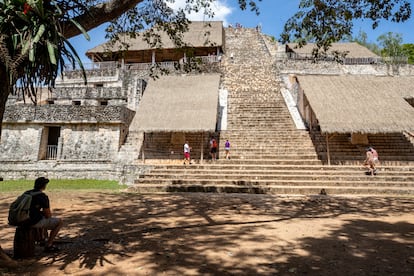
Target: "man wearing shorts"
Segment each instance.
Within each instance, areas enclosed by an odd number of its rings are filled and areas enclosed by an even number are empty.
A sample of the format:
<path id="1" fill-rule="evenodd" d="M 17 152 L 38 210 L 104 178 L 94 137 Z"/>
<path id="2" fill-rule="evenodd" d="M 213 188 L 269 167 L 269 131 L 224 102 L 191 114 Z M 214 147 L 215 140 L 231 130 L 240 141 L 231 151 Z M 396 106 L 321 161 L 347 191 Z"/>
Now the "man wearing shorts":
<path id="1" fill-rule="evenodd" d="M 53 242 L 59 231 L 62 226 L 62 219 L 53 217 L 51 212 L 49 199 L 47 195 L 43 192 L 46 188 L 46 186 L 49 181 L 46 177 L 40 177 L 35 180 L 34 189 L 27 192 L 33 193 L 36 192 L 40 192 L 40 193 L 33 195 L 29 214 L 30 218 L 30 222 L 31 227 L 38 228 L 43 228 L 49 230 L 51 230 L 45 247 L 45 252 L 55 252 L 59 250 L 57 247 L 53 246 Z"/>
<path id="2" fill-rule="evenodd" d="M 190 166 L 191 163 L 190 155 L 191 147 L 189 145 L 188 141 L 186 141 L 184 145 L 183 152 L 184 150 L 184 165 L 186 165 L 187 161 Z"/>
<path id="3" fill-rule="evenodd" d="M 217 142 L 214 137 L 211 137 L 210 142 L 210 154 L 213 161 L 217 160 L 216 159 L 217 147 Z"/>

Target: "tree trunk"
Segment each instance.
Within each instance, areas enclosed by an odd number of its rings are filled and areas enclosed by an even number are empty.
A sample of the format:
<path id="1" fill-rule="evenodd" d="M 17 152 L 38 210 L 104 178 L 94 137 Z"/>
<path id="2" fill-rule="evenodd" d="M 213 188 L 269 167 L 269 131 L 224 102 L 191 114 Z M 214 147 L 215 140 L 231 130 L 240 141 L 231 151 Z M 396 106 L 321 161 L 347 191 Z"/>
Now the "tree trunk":
<path id="1" fill-rule="evenodd" d="M 9 257 L 3 250 L 0 245 L 0 267 L 13 268 L 17 267 L 17 262 Z"/>
<path id="2" fill-rule="evenodd" d="M 6 102 L 11 91 L 11 87 L 8 80 L 7 76 L 7 72 L 2 64 L 0 67 L 0 76 L 2 76 L 0 79 L 0 141 L 1 143 L 1 139 L 2 127 L 3 117 L 5 110 Z"/>
<path id="3" fill-rule="evenodd" d="M 16 259 L 21 259 L 30 258 L 34 256 L 35 252 L 35 243 L 34 234 L 36 230 L 36 229 L 29 227 L 17 227 L 15 232 L 14 241 L 14 251 L 13 258 Z"/>
<path id="4" fill-rule="evenodd" d="M 1 134 L 3 117 L 5 109 L 5 105 L 10 91 L 9 92 L 9 87 L 7 79 L 4 76 L 6 76 L 6 73 L 3 66 L 0 66 L 0 76 L 3 76 L 0 79 L 0 143 L 1 141 Z M 12 260 L 3 250 L 0 245 L 0 266 L 3 267 L 16 267 L 17 265 L 16 261 Z"/>

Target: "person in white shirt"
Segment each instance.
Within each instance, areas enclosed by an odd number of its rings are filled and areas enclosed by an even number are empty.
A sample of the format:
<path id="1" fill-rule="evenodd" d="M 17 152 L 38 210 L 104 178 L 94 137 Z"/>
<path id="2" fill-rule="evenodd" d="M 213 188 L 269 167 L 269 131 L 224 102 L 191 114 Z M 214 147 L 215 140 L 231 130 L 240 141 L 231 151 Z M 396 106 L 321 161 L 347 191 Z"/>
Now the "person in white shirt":
<path id="1" fill-rule="evenodd" d="M 185 166 L 188 161 L 188 164 L 191 164 L 190 154 L 191 148 L 189 145 L 188 141 L 186 141 L 184 145 L 184 164 Z"/>

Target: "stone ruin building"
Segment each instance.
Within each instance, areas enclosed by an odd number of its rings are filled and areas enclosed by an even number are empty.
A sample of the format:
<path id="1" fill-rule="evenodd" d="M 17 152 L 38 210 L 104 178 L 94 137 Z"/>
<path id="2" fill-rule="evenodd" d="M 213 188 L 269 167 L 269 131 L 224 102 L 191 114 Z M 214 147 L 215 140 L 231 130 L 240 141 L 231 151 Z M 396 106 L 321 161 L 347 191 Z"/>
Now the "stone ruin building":
<path id="1" fill-rule="evenodd" d="M 224 141 L 229 138 L 232 143 L 232 160 L 217 160 L 217 166 L 222 165 L 221 170 L 237 170 L 226 166 L 232 164 L 241 170 L 248 170 L 247 164 L 302 167 L 317 164 L 322 170 L 329 165 L 346 165 L 358 167 L 366 146 L 373 144 L 381 149 L 383 165 L 414 166 L 414 68 L 407 64 L 392 64 L 356 43 L 339 43 L 332 45 L 331 52 L 317 60 L 311 55 L 313 44 L 298 49 L 294 44 L 281 45 L 257 28 L 224 28 L 222 22 L 192 22 L 183 40 L 189 44 L 185 49 L 177 49 L 169 39 L 163 36 L 163 48 L 152 48 L 140 37 L 125 39 L 129 46 L 128 51 L 118 50 L 119 46 L 105 43 L 86 52 L 91 61 L 86 67 L 88 81 L 85 85 L 80 70 L 66 69 L 53 90 L 42 94 L 37 105 L 22 103 L 20 95 L 10 95 L 6 110 L 0 146 L 0 176 L 5 179 L 34 178 L 43 173 L 52 178 L 81 178 L 110 179 L 129 184 L 145 181 L 144 177 L 160 164 L 182 167 L 182 148 L 185 141 L 189 141 L 192 148 L 192 157 L 198 165 L 213 163 L 209 158 L 209 140 L 212 135 L 219 141 L 219 156 L 224 157 Z M 170 73 L 153 77 L 152 72 L 163 69 Z M 174 183 L 185 183 L 176 170 Z M 241 176 L 232 184 L 249 182 Z M 195 64 L 197 69 L 188 71 Z"/>

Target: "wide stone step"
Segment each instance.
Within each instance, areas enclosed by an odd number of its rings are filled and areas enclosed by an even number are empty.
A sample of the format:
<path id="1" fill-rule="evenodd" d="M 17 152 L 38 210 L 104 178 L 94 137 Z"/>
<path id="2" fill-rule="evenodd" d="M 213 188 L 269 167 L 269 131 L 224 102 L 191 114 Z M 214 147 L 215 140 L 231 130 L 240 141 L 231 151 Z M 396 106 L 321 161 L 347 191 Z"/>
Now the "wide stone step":
<path id="1" fill-rule="evenodd" d="M 294 147 L 302 144 L 306 147 L 310 147 L 314 148 L 313 144 L 310 140 L 305 137 L 297 137 L 293 136 L 279 137 L 264 137 L 260 136 L 256 137 L 245 137 L 243 140 L 243 136 L 236 136 L 236 134 L 221 134 L 221 137 L 225 137 L 224 140 L 227 139 L 233 144 L 242 145 L 248 145 L 252 144 L 261 145 L 267 145 L 271 146 L 275 144 L 278 145 L 284 146 L 285 148 Z M 223 139 L 224 138 L 220 139 L 220 143 L 223 143 Z"/>
<path id="2" fill-rule="evenodd" d="M 233 114 L 231 115 L 236 116 L 251 115 L 249 114 L 241 114 L 237 112 L 242 112 L 244 111 L 249 112 L 253 115 L 262 114 L 268 114 L 272 115 L 277 114 L 283 115 L 282 114 L 286 115 L 289 114 L 286 108 L 279 107 L 273 106 L 261 107 L 252 105 L 243 107 L 238 105 L 233 104 L 229 104 L 228 109 L 227 108 L 228 114 Z"/>
<path id="3" fill-rule="evenodd" d="M 402 154 L 400 155 L 383 155 L 380 157 L 380 161 L 391 160 L 405 160 L 409 161 L 410 160 L 414 161 L 414 155 L 406 154 Z M 365 155 L 359 154 L 353 154 L 355 155 L 349 154 L 342 154 L 340 155 L 336 155 L 335 154 L 334 159 L 343 159 L 355 157 L 355 159 L 360 159 L 360 160 L 365 158 Z M 323 158 L 325 158 L 327 154 L 323 154 L 319 153 L 319 156 Z"/>
<path id="4" fill-rule="evenodd" d="M 246 151 L 234 149 L 231 152 L 231 158 L 235 160 L 240 159 L 258 159 L 259 156 L 261 160 L 262 159 L 286 159 L 290 160 L 299 159 L 301 160 L 306 159 L 319 159 L 316 153 L 310 149 L 306 151 L 305 150 L 299 151 L 294 151 L 288 149 L 284 150 L 280 148 L 269 148 L 265 150 L 267 152 L 262 153 L 260 148 L 257 148 L 256 151 L 252 150 L 253 151 Z M 225 153 L 225 149 L 220 149 L 220 153 Z"/>
<path id="5" fill-rule="evenodd" d="M 264 112 L 248 110 L 234 110 L 228 113 L 228 115 L 229 119 L 234 120 L 246 120 L 257 119 L 258 121 L 263 120 L 273 120 L 278 122 L 281 123 L 290 118 L 290 114 L 287 113 L 283 114 L 275 112 Z"/>
<path id="6" fill-rule="evenodd" d="M 242 185 L 236 185 L 232 184 L 222 185 L 199 185 L 195 184 L 187 185 L 180 184 L 168 185 L 157 184 L 137 185 L 133 185 L 128 188 L 129 192 L 150 193 L 177 192 L 199 192 L 222 193 L 244 193 L 267 194 L 283 194 L 312 195 L 320 194 L 323 189 L 328 195 L 380 195 L 401 196 L 414 195 L 414 188 L 381 186 L 373 187 L 364 187 L 342 186 L 338 187 L 332 186 L 327 186 L 323 183 L 318 185 L 309 186 L 276 185 L 259 186 L 246 183 Z"/>
<path id="7" fill-rule="evenodd" d="M 164 168 L 157 167 L 147 174 L 149 175 L 156 174 L 170 174 L 179 175 L 183 174 L 187 175 L 202 174 L 231 175 L 236 175 L 240 176 L 245 175 L 270 175 L 274 176 L 285 175 L 308 176 L 333 176 L 337 175 L 342 176 L 362 176 L 366 169 L 359 167 L 352 167 L 348 169 L 327 170 L 323 169 L 316 169 L 300 170 L 296 168 L 290 169 L 277 168 L 275 169 L 253 169 L 242 167 L 237 167 L 233 168 L 227 167 L 226 171 L 216 167 L 205 167 L 199 166 L 199 169 L 192 166 L 183 168 L 183 166 L 174 166 L 176 167 Z M 406 177 L 414 177 L 414 171 L 398 170 L 390 170 L 386 168 L 379 168 L 378 171 L 379 176 L 387 176 Z"/>
<path id="8" fill-rule="evenodd" d="M 239 109 L 256 111 L 257 112 L 261 110 L 265 112 L 286 112 L 287 110 L 287 106 L 286 108 L 285 103 L 273 101 L 259 102 L 253 102 L 252 100 L 251 104 L 248 99 L 240 99 L 236 100 L 234 99 L 230 99 L 228 103 L 228 111 L 232 111 L 234 109 Z"/>
<path id="9" fill-rule="evenodd" d="M 389 155 L 383 155 L 380 159 L 380 163 L 381 163 L 389 161 L 402 161 L 407 162 L 405 161 L 410 161 L 414 162 L 414 156 L 412 155 L 393 155 L 395 156 Z M 339 160 L 337 161 L 346 160 L 358 160 L 361 162 L 365 159 L 365 155 L 359 155 L 355 154 L 357 155 L 335 155 L 334 158 L 331 158 L 331 161 Z M 322 155 L 319 152 L 318 156 L 322 159 L 324 160 L 326 159 L 326 155 Z"/>
<path id="10" fill-rule="evenodd" d="M 352 182 L 355 185 L 362 185 L 369 184 L 373 182 L 378 183 L 388 183 L 391 185 L 410 186 L 414 187 L 414 175 L 410 176 L 404 175 L 396 176 L 398 175 L 386 175 L 380 174 L 375 176 L 375 182 L 372 178 L 372 176 L 366 175 L 364 171 L 357 175 L 337 174 L 332 175 L 320 174 L 303 175 L 283 174 L 256 174 L 249 174 L 241 173 L 237 175 L 233 174 L 213 173 L 206 172 L 202 173 L 184 173 L 186 174 L 152 172 L 139 179 L 138 183 L 151 181 L 152 182 L 162 181 L 162 183 L 169 183 L 169 181 L 217 181 L 217 183 L 221 183 L 221 181 L 227 181 L 229 180 L 234 182 L 243 181 L 249 181 L 253 182 L 258 181 L 263 181 L 263 185 L 269 182 L 280 181 L 291 181 L 293 186 L 298 181 L 321 181 L 326 182 L 328 181 L 336 183 L 348 183 Z"/>
<path id="11" fill-rule="evenodd" d="M 240 130 L 244 130 L 248 129 L 251 131 L 255 131 L 273 130 L 275 131 L 279 129 L 284 129 L 293 130 L 294 127 L 293 122 L 275 123 L 269 123 L 257 124 L 254 120 L 250 121 L 232 122 L 234 121 L 229 120 L 227 126 L 227 130 L 231 131 Z"/>
<path id="12" fill-rule="evenodd" d="M 277 124 L 269 123 L 259 124 L 253 121 L 249 122 L 229 122 L 228 125 L 228 129 L 232 131 L 232 127 L 234 127 L 234 129 L 240 129 L 240 128 L 244 129 L 248 128 L 251 130 L 257 130 L 259 131 L 271 128 L 272 129 L 288 128 L 292 128 L 293 126 L 293 122 L 288 124 L 289 123 L 283 124 Z"/>
<path id="13" fill-rule="evenodd" d="M 242 157 L 239 159 L 231 158 L 231 160 L 220 159 L 213 161 L 210 159 L 205 159 L 201 161 L 206 164 L 209 163 L 213 163 L 224 162 L 228 161 L 231 166 L 235 165 L 244 166 L 250 164 L 256 164 L 254 166 L 260 167 L 261 166 L 277 166 L 284 165 L 300 167 L 304 166 L 313 165 L 321 165 L 322 163 L 321 161 L 315 158 L 311 159 L 273 159 L 265 158 L 261 159 L 256 156 L 255 157 L 259 159 L 257 159 L 252 163 L 251 159 L 243 159 Z M 183 161 L 177 159 L 174 161 L 182 164 Z M 160 161 L 163 157 L 164 158 L 161 154 L 157 157 Z M 199 159 L 195 160 L 191 160 L 196 163 L 201 162 Z M 224 164 L 223 169 L 226 167 Z M 148 160 L 144 161 L 148 163 Z"/>
<path id="14" fill-rule="evenodd" d="M 314 144 L 307 138 L 302 136 L 292 135 L 287 135 L 283 137 L 275 136 L 270 136 L 260 135 L 247 137 L 242 134 L 238 135 L 235 131 L 231 131 L 226 133 L 221 133 L 221 137 L 219 142 L 221 143 L 227 139 L 236 144 L 241 144 L 254 143 L 261 144 L 266 143 L 270 144 L 275 143 L 280 143 L 288 147 L 299 144 L 307 143 L 305 146 L 310 146 L 314 147 Z"/>
<path id="15" fill-rule="evenodd" d="M 260 156 L 253 156 L 256 158 L 254 162 L 260 166 L 267 165 L 293 165 L 297 166 L 312 165 L 320 165 L 322 161 L 315 159 L 317 158 L 307 159 L 286 159 L 276 158 L 272 159 L 266 158 L 262 158 L 264 159 L 258 158 Z M 250 156 L 248 156 L 249 158 L 246 157 L 244 160 L 241 156 L 240 159 L 238 159 L 232 158 L 231 160 L 232 164 L 238 164 L 243 165 L 247 164 L 252 163 Z M 230 161 L 228 160 L 220 160 L 223 161 Z M 210 159 L 209 162 L 212 162 Z M 209 160 L 204 160 L 207 161 Z"/>
<path id="16" fill-rule="evenodd" d="M 229 117 L 227 123 L 228 124 L 245 124 L 252 125 L 250 124 L 263 125 L 272 125 L 283 126 L 292 124 L 293 123 L 288 120 L 291 120 L 290 116 L 286 116 L 286 118 L 281 119 L 280 117 L 272 116 L 262 116 L 254 117 L 248 116 L 250 117 L 245 116 L 247 117 Z"/>
<path id="17" fill-rule="evenodd" d="M 232 152 L 231 154 L 231 158 L 235 160 L 242 159 L 249 159 L 256 158 L 254 159 L 281 160 L 303 161 L 305 160 L 318 160 L 316 154 L 301 154 L 301 153 L 289 155 L 278 152 L 276 148 L 274 153 L 269 153 L 251 152 L 250 154 L 245 152 Z"/>
<path id="18" fill-rule="evenodd" d="M 203 164 L 199 164 L 200 160 L 192 160 L 196 162 L 190 166 L 196 169 L 208 169 L 227 170 L 235 169 L 258 170 L 295 170 L 312 171 L 316 170 L 325 171 L 339 171 L 343 170 L 350 171 L 360 171 L 362 167 L 359 165 L 331 165 L 331 166 L 319 164 L 311 164 L 300 166 L 293 164 L 268 164 L 268 160 L 258 160 L 254 159 L 248 160 L 218 160 L 214 161 L 208 160 L 203 160 Z M 149 159 L 145 161 L 145 165 L 146 165 L 153 169 L 157 168 L 164 169 L 168 169 L 183 168 L 182 160 L 163 160 Z M 414 166 L 381 166 L 381 171 L 395 171 L 414 172 Z"/>
<path id="19" fill-rule="evenodd" d="M 231 148 L 234 150 L 238 149 L 245 152 L 257 152 L 258 149 L 263 150 L 267 152 L 273 151 L 279 151 L 284 154 L 295 154 L 304 152 L 305 154 L 309 154 L 310 152 L 315 153 L 314 147 L 306 142 L 303 143 L 303 147 L 300 146 L 302 145 L 301 141 L 294 142 L 287 145 L 282 142 L 252 142 L 250 143 L 246 141 L 237 141 L 231 140 Z M 218 144 L 224 148 L 224 144 Z M 362 155 L 357 155 L 360 156 Z"/>
<path id="20" fill-rule="evenodd" d="M 255 135 L 259 136 L 262 135 L 266 135 L 270 137 L 275 136 L 287 134 L 296 135 L 301 135 L 307 137 L 310 139 L 309 132 L 305 130 L 299 130 L 295 128 L 293 129 L 279 129 L 275 130 L 271 129 L 266 129 L 259 131 L 253 131 L 249 129 L 240 129 L 238 135 L 240 135 L 244 134 L 245 136 L 249 136 L 249 135 L 254 137 Z M 227 130 L 223 130 L 222 133 L 226 132 L 230 132 Z"/>
<path id="21" fill-rule="evenodd" d="M 227 122 L 227 125 L 232 125 L 249 126 L 275 126 L 281 128 L 285 127 L 289 127 L 291 126 L 293 122 L 283 120 L 281 121 L 270 118 L 262 118 L 264 119 L 258 118 L 247 117 L 245 118 L 229 118 Z"/>

